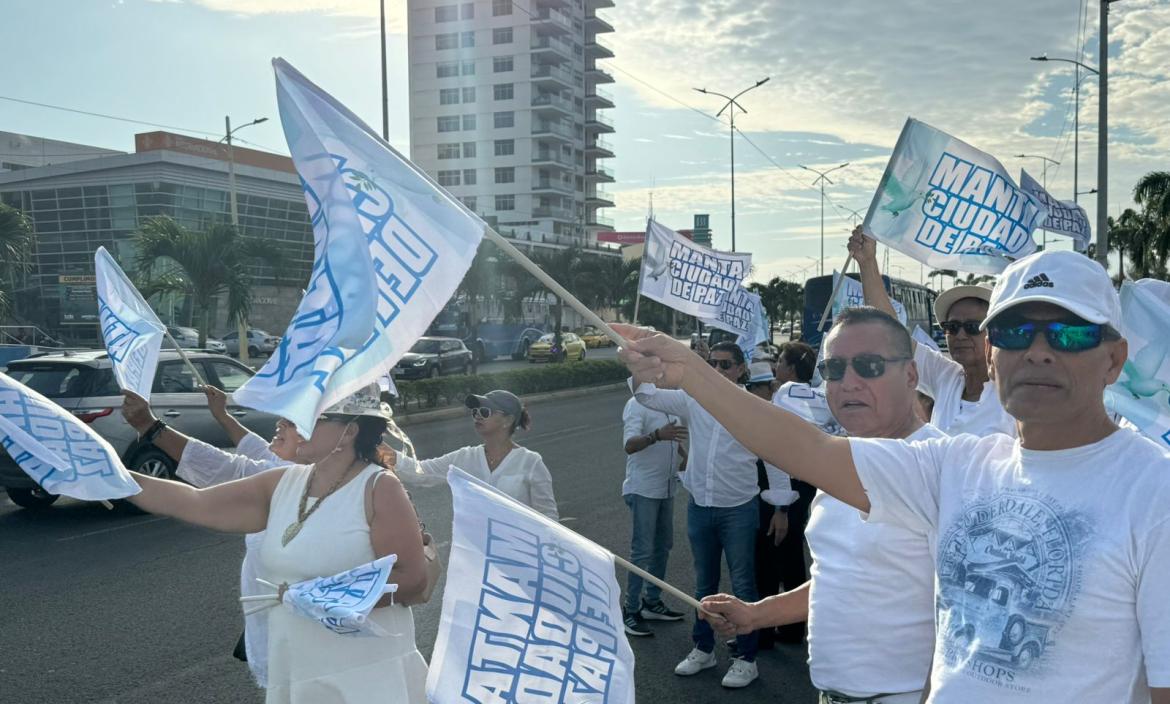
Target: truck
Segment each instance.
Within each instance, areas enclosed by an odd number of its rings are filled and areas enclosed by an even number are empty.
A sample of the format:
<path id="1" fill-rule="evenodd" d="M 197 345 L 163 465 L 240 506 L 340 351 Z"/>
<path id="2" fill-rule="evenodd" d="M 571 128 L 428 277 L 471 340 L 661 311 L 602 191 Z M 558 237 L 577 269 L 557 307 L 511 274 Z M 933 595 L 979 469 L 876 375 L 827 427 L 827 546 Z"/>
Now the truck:
<path id="1" fill-rule="evenodd" d="M 963 650 L 977 649 L 979 655 L 1011 663 L 1021 670 L 1026 670 L 1038 660 L 1048 647 L 1051 626 L 1029 618 L 1024 605 L 1023 593 L 1033 589 L 1032 579 L 1024 570 L 1015 565 L 984 569 L 971 565 L 962 579 L 962 589 L 952 587 L 943 591 L 941 598 L 951 615 L 948 640 Z"/>

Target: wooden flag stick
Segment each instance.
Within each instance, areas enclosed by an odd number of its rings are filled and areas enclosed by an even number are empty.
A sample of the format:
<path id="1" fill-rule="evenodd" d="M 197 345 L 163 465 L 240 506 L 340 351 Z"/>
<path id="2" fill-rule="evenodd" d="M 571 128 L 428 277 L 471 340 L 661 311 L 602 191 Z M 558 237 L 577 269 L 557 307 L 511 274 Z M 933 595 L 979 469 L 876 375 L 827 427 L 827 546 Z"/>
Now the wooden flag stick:
<path id="1" fill-rule="evenodd" d="M 628 571 L 657 586 L 683 602 L 698 610 L 703 610 L 699 601 L 692 596 L 672 585 L 642 569 L 634 565 L 625 559 L 615 554 L 610 553 L 617 564 Z"/>
<path id="2" fill-rule="evenodd" d="M 266 610 L 280 605 L 283 602 L 276 601 L 275 601 L 247 609 L 244 610 L 244 616 L 250 616 L 258 614 Z"/>
<path id="3" fill-rule="evenodd" d="M 205 382 L 182 348 L 181 348 L 168 331 L 164 329 L 164 333 L 167 339 L 173 344 L 179 355 L 200 386 L 207 386 Z"/>
<path id="4" fill-rule="evenodd" d="M 239 597 L 239 602 L 243 603 L 260 601 L 275 600 L 279 601 L 280 599 L 278 594 L 267 594 L 263 595 L 247 595 Z"/>
<path id="5" fill-rule="evenodd" d="M 847 258 L 836 283 L 828 300 L 817 328 L 818 332 L 823 332 L 827 320 L 832 310 L 833 304 L 843 284 L 847 270 L 853 259 L 850 253 Z"/>

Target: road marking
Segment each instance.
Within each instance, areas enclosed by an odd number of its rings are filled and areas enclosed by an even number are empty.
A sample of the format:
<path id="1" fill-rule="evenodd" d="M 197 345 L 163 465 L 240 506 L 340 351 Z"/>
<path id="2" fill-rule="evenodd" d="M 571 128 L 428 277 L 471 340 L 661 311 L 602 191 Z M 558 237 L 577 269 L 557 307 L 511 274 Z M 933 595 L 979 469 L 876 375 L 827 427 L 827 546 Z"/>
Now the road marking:
<path id="1" fill-rule="evenodd" d="M 170 517 L 161 516 L 163 517 L 155 517 L 135 522 L 103 529 L 88 532 L 72 536 L 69 536 L 57 539 L 57 542 L 62 542 L 74 540 L 95 535 L 107 533 L 133 527 L 140 526 L 165 520 Z"/>
<path id="2" fill-rule="evenodd" d="M 558 520 L 562 523 L 565 523 L 577 521 L 577 518 L 573 517 L 563 517 Z"/>
<path id="3" fill-rule="evenodd" d="M 622 427 L 621 422 L 600 426 L 580 426 L 568 428 L 527 437 L 526 439 L 529 443 L 549 439 L 568 437 L 574 435 L 610 431 Z"/>

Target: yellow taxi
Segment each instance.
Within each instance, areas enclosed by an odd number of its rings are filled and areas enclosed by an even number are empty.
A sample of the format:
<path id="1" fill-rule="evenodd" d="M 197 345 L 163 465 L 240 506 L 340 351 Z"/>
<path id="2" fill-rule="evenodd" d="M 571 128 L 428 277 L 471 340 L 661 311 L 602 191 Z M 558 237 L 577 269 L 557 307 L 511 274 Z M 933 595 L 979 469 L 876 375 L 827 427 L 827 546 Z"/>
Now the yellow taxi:
<path id="1" fill-rule="evenodd" d="M 566 332 L 561 334 L 562 349 L 553 353 L 554 333 L 547 333 L 529 346 L 527 357 L 530 363 L 541 361 L 559 362 L 568 361 L 580 361 L 585 359 L 586 353 L 586 345 L 579 336 L 574 333 Z"/>
<path id="2" fill-rule="evenodd" d="M 613 345 L 613 341 L 602 332 L 591 326 L 587 326 L 577 331 L 580 338 L 585 344 L 587 348 L 594 348 L 607 347 Z"/>

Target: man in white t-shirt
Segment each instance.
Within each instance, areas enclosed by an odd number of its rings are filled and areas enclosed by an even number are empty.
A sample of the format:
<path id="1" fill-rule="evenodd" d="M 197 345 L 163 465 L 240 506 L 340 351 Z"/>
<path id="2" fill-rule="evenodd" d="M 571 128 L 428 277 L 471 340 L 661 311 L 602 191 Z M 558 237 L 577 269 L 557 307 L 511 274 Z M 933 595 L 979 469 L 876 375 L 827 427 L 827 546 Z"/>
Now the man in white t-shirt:
<path id="1" fill-rule="evenodd" d="M 854 508 L 820 491 L 813 500 L 806 535 L 813 562 L 812 579 L 795 589 L 749 604 L 724 593 L 703 599 L 705 608 L 725 618 L 712 620 L 724 635 L 808 621 L 810 675 L 824 702 L 870 702 L 874 704 L 918 704 L 929 673 L 934 641 L 934 562 L 930 531 L 922 527 L 867 524 Z M 826 338 L 821 371 L 827 396 L 827 408 L 851 436 L 897 438 L 917 441 L 946 436 L 916 416 L 917 373 L 910 357 L 910 335 L 897 320 L 874 308 L 850 308 L 840 313 Z"/>
<path id="2" fill-rule="evenodd" d="M 931 347 L 913 342 L 913 355 L 918 367 L 920 389 L 934 400 L 930 422 L 949 435 L 969 433 L 981 436 L 996 432 L 1016 436 L 1016 420 L 1004 410 L 993 383 L 989 381 L 988 361 L 985 353 L 986 335 L 981 326 L 987 314 L 991 290 L 984 286 L 955 286 L 942 293 L 934 303 L 935 318 L 946 334 L 949 357 Z M 858 263 L 866 303 L 897 317 L 883 283 L 877 261 L 875 240 L 864 235 L 860 226 L 854 230 L 849 242 L 849 251 Z"/>
<path id="3" fill-rule="evenodd" d="M 938 541 L 936 567 L 937 630 L 931 685 L 931 702 L 1170 704 L 1170 456 L 1159 445 L 1112 422 L 1103 405 L 1103 388 L 1117 380 L 1127 357 L 1119 299 L 1106 272 L 1096 262 L 1070 251 L 1046 251 L 1019 260 L 1006 267 L 993 293 L 986 322 L 991 374 L 1003 406 L 1019 423 L 1019 437 L 966 435 L 918 442 L 830 437 L 770 405 L 728 386 L 674 340 L 632 327 L 618 328 L 629 341 L 621 355 L 638 379 L 682 388 L 753 452 L 865 513 L 869 521 L 931 531 Z"/>

